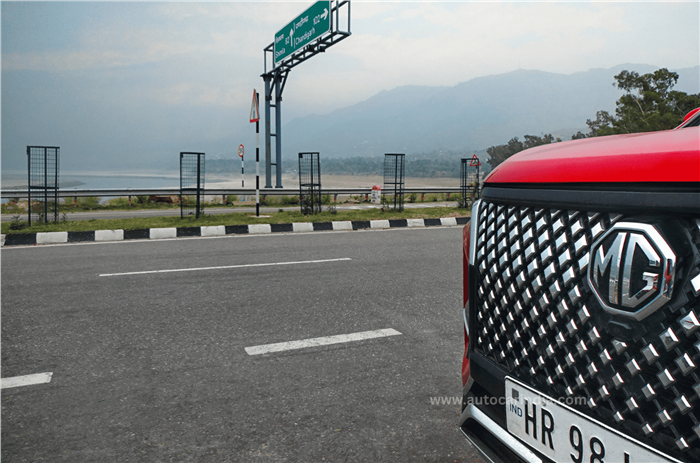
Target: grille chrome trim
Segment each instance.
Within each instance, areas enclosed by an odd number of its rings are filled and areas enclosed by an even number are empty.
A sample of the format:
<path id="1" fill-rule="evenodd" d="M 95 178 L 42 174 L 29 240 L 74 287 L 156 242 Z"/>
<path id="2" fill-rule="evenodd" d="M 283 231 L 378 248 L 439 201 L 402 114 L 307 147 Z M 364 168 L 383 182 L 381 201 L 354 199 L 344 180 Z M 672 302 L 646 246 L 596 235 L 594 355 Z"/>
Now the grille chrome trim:
<path id="1" fill-rule="evenodd" d="M 654 321 L 635 333 L 624 331 L 639 321 L 620 318 L 603 310 L 591 291 L 587 278 L 591 261 L 591 246 L 616 224 L 629 223 L 624 215 L 495 205 L 485 199 L 480 209 L 480 215 L 471 219 L 478 224 L 480 244 L 476 248 L 476 309 L 480 327 L 493 315 L 495 304 L 501 312 L 475 349 L 515 377 L 552 396 L 579 396 L 586 399 L 582 412 L 623 432 L 650 437 L 659 450 L 678 455 L 677 441 L 685 442 L 692 458 L 700 451 L 700 348 L 700 300 L 694 296 L 697 289 L 685 275 L 700 279 L 700 265 L 695 260 L 675 284 L 674 298 L 679 291 L 687 295 L 686 301 L 662 306 L 653 316 Z M 694 230 L 695 223 L 689 231 L 696 248 L 700 248 L 700 230 Z M 490 239 L 497 236 L 500 225 L 509 224 L 504 235 L 488 245 Z M 509 253 L 507 260 L 495 249 L 505 237 L 502 253 Z M 508 322 L 506 333 L 498 333 L 497 328 Z M 499 334 L 501 341 L 494 341 L 494 334 Z M 689 220 L 677 221 L 687 227 Z M 490 343 L 494 353 L 487 352 Z"/>
<path id="2" fill-rule="evenodd" d="M 694 293 L 695 297 L 696 296 L 700 295 L 700 274 L 697 275 L 691 279 L 691 283 Z"/>
<path id="3" fill-rule="evenodd" d="M 511 451 L 517 455 L 526 463 L 542 463 L 541 459 L 524 445 L 475 406 L 472 404 L 468 404 L 460 416 L 459 425 L 461 431 L 484 455 L 492 461 L 499 462 L 499 459 L 494 459 L 493 456 L 486 446 L 477 439 L 477 443 L 473 440 L 469 433 L 465 431 L 465 425 L 469 420 L 473 420 L 482 426 Z"/>
<path id="4" fill-rule="evenodd" d="M 469 262 L 471 265 L 475 265 L 475 252 L 477 245 L 478 223 L 478 219 L 482 200 L 480 199 L 475 201 L 472 207 L 470 223 L 470 241 L 469 258 Z M 480 236 L 478 240 L 481 240 Z M 477 220 L 474 220 L 475 217 Z"/>

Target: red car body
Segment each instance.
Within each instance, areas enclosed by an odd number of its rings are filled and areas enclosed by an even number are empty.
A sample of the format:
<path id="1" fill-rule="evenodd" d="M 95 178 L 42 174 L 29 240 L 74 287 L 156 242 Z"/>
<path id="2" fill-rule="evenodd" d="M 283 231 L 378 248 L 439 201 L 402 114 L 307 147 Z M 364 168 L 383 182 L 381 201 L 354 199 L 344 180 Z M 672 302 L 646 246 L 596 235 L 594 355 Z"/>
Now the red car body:
<path id="1" fill-rule="evenodd" d="M 482 199 L 474 205 L 471 224 L 463 230 L 465 348 L 461 372 L 464 388 L 460 431 L 492 461 L 567 461 L 579 462 L 700 461 L 700 368 L 700 276 L 700 108 L 688 114 L 681 125 L 674 130 L 583 139 L 541 146 L 514 155 L 495 169 L 485 180 Z"/>

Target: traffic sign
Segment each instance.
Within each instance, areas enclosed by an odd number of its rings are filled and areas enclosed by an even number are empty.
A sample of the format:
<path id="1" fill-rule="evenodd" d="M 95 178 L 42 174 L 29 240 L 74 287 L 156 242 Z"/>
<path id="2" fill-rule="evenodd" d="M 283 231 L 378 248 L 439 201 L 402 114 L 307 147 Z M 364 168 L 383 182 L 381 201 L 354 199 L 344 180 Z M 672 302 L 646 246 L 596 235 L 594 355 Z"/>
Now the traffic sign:
<path id="1" fill-rule="evenodd" d="M 474 154 L 469 165 L 474 167 L 476 166 L 480 166 L 481 164 L 477 156 L 475 155 Z"/>
<path id="2" fill-rule="evenodd" d="M 245 156 L 244 155 L 244 145 L 242 144 L 240 144 L 238 148 L 238 155 L 241 157 Z"/>
<path id="3" fill-rule="evenodd" d="M 331 15 L 331 8 L 330 1 L 318 1 L 275 34 L 274 47 L 274 58 L 275 64 L 278 64 L 296 51 L 309 44 L 322 35 L 330 31 Z"/>
<path id="4" fill-rule="evenodd" d="M 250 123 L 257 122 L 259 121 L 259 106 L 258 102 L 257 93 L 254 88 L 250 114 Z"/>

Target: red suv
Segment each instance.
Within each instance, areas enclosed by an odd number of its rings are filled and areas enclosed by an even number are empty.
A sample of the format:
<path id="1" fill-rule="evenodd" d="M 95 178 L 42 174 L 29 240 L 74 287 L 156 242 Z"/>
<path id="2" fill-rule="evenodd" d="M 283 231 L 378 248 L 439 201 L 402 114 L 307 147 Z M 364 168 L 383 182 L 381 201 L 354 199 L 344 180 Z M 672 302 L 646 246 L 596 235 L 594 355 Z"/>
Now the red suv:
<path id="1" fill-rule="evenodd" d="M 536 147 L 515 155 L 495 169 L 485 181 L 482 198 L 473 205 L 471 222 L 463 233 L 465 351 L 462 368 L 463 400 L 459 429 L 493 462 L 580 462 L 619 463 L 700 461 L 700 212 L 700 111 L 695 109 L 675 130 L 584 139 Z"/>

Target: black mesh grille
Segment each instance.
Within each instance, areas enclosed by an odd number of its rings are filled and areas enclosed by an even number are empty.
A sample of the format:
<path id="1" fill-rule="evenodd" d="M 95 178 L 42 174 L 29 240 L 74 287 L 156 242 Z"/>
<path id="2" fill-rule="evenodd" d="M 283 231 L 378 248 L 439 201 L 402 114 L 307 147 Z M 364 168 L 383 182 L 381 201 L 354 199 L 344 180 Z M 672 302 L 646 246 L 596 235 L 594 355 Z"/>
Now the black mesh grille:
<path id="1" fill-rule="evenodd" d="M 685 228 L 694 250 L 693 255 L 684 257 L 682 269 L 686 278 L 677 282 L 675 304 L 669 304 L 647 320 L 641 335 L 620 335 L 610 323 L 612 317 L 600 308 L 588 285 L 586 276 L 592 243 L 614 224 L 623 219 L 622 215 L 505 206 L 482 202 L 477 219 L 475 267 L 477 274 L 475 327 L 471 330 L 474 348 L 506 369 L 513 375 L 552 397 L 585 397 L 588 406 L 577 407 L 584 413 L 673 455 L 700 461 L 700 371 L 694 367 L 700 363 L 700 305 L 691 280 L 700 273 L 698 251 L 700 222 L 695 219 L 685 220 Z"/>

